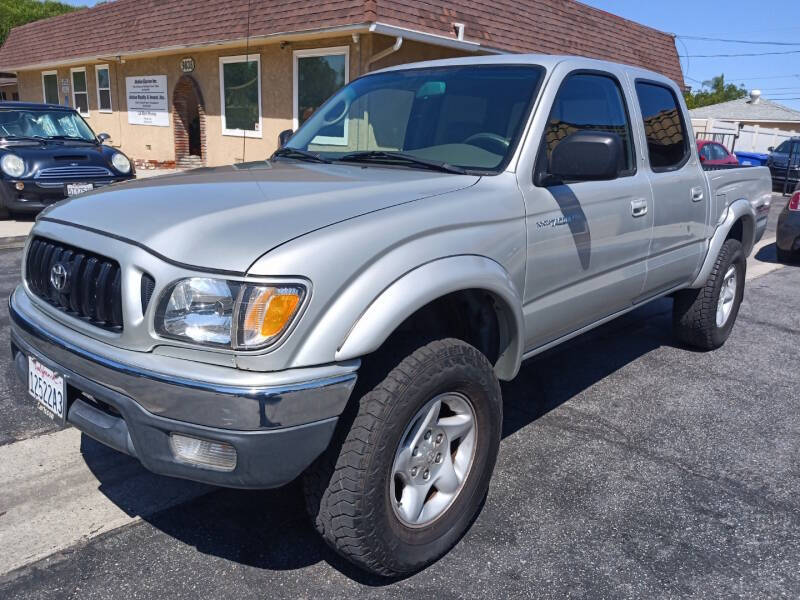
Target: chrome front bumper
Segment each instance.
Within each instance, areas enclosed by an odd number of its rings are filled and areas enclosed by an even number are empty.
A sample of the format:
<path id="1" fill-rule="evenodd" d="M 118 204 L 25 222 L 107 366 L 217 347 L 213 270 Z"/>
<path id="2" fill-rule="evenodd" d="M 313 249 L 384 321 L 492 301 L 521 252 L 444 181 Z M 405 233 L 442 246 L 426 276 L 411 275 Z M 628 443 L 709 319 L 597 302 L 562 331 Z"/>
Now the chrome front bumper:
<path id="1" fill-rule="evenodd" d="M 255 488 L 272 487 L 286 483 L 301 473 L 328 445 L 340 413 L 344 410 L 356 380 L 356 364 L 297 370 L 316 375 L 308 380 L 269 385 L 269 378 L 280 381 L 287 374 L 256 374 L 265 380 L 265 385 L 251 385 L 252 374 L 242 373 L 249 385 L 186 379 L 179 374 L 182 359 L 168 358 L 159 361 L 171 367 L 171 373 L 143 369 L 126 360 L 128 354 L 142 354 L 109 347 L 108 355 L 87 349 L 68 339 L 62 325 L 41 314 L 27 299 L 25 292 L 19 288 L 9 299 L 12 355 L 20 378 L 27 382 L 27 356 L 32 356 L 66 377 L 68 403 L 67 422 L 109 446 L 136 457 L 149 469 L 158 473 L 226 486 Z M 177 461 L 170 450 L 169 437 L 171 432 L 229 443 L 236 449 L 239 459 L 233 472 L 212 471 Z M 209 372 L 236 370 L 209 365 Z"/>

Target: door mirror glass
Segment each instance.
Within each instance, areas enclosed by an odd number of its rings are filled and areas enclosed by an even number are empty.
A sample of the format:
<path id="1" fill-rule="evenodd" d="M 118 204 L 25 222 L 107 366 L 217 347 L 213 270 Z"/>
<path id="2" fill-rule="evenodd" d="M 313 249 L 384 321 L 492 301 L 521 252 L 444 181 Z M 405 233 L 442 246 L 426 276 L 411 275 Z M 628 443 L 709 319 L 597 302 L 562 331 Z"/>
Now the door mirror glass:
<path id="1" fill-rule="evenodd" d="M 278 134 L 278 139 L 279 147 L 284 147 L 294 133 L 293 129 L 287 129 L 282 131 Z"/>
<path id="2" fill-rule="evenodd" d="M 550 160 L 549 174 L 554 178 L 564 181 L 609 180 L 617 178 L 625 166 L 625 158 L 622 141 L 618 134 L 603 132 L 595 132 L 584 130 L 572 134 L 563 139 L 553 150 Z"/>

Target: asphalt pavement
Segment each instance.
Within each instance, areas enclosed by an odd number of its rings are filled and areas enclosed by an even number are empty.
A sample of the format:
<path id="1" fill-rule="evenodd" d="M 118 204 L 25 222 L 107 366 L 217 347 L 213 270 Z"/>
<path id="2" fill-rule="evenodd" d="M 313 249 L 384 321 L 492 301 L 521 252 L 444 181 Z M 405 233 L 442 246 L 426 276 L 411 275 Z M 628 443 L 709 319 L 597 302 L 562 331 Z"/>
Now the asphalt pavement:
<path id="1" fill-rule="evenodd" d="M 0 598 L 394 598 L 611 597 L 800 598 L 800 373 L 798 365 L 800 267 L 774 265 L 774 218 L 767 239 L 747 268 L 763 265 L 776 269 L 749 279 L 738 321 L 725 347 L 706 354 L 675 346 L 670 334 L 671 299 L 661 299 L 525 363 L 517 380 L 504 386 L 504 433 L 488 500 L 473 528 L 451 553 L 423 572 L 401 580 L 386 581 L 360 573 L 325 547 L 306 520 L 299 486 L 260 492 L 213 489 L 148 474 L 134 461 L 70 430 L 58 431 L 32 407 L 3 354 L 0 384 L 0 566 Z M 0 293 L 9 293 L 18 277 L 19 251 L 0 251 Z M 5 305 L 0 308 L 0 345 L 8 342 L 8 316 Z M 56 485 L 62 468 L 76 481 L 73 487 Z M 36 495 L 47 511 L 34 512 L 28 505 Z M 776 195 L 775 213 L 783 206 Z"/>

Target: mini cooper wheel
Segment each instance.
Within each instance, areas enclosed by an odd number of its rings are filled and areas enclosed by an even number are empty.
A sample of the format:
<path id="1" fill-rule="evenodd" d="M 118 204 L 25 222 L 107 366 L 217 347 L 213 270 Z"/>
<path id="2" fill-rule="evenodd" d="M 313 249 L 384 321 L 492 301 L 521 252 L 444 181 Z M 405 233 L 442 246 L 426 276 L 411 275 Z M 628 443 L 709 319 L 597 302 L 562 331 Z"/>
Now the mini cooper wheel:
<path id="1" fill-rule="evenodd" d="M 417 571 L 438 559 L 457 543 L 475 519 L 486 496 L 499 445 L 502 417 L 501 392 L 491 364 L 476 348 L 456 339 L 444 339 L 422 346 L 398 363 L 381 382 L 359 399 L 358 412 L 350 426 L 308 472 L 305 479 L 307 506 L 318 531 L 337 552 L 366 570 L 386 576 L 395 576 Z"/>

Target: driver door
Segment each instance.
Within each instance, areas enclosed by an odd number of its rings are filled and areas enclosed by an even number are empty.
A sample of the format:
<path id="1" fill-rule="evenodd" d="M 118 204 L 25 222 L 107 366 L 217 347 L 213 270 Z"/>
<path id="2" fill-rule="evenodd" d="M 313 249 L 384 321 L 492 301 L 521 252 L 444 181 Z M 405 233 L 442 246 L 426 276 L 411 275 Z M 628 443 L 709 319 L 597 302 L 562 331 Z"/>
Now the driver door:
<path id="1" fill-rule="evenodd" d="M 549 110 L 549 117 L 538 129 L 538 149 L 528 144 L 528 151 L 537 153 L 534 181 L 527 182 L 531 172 L 518 171 L 526 208 L 528 241 L 524 312 L 526 323 L 526 350 L 537 348 L 630 307 L 643 288 L 652 227 L 651 192 L 647 174 L 636 168 L 638 152 L 628 108 L 631 99 L 622 83 L 626 81 L 623 72 L 574 71 L 564 76 Z M 609 181 L 585 181 L 548 183 L 540 176 L 547 168 L 550 154 L 562 139 L 579 130 L 601 131 L 619 134 L 624 146 L 624 168 L 616 179 Z"/>

